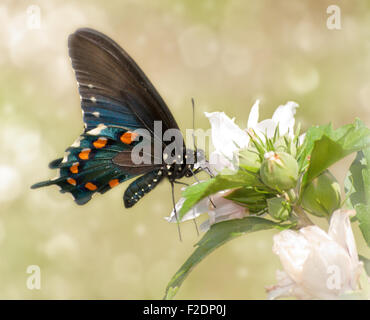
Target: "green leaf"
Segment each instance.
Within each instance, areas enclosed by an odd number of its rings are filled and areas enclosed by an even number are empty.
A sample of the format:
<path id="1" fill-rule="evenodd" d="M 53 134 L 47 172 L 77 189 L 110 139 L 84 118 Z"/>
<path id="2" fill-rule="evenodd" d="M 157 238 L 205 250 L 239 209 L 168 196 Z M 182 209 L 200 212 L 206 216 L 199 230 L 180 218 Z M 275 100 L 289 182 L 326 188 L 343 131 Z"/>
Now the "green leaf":
<path id="1" fill-rule="evenodd" d="M 187 187 L 183 193 L 183 197 L 185 198 L 185 201 L 179 212 L 179 220 L 197 203 L 204 198 L 217 192 L 223 190 L 241 187 L 244 186 L 263 186 L 262 184 L 254 174 L 242 170 L 236 171 L 238 172 L 225 171 L 219 174 L 215 177 L 211 179 L 204 182 Z"/>
<path id="2" fill-rule="evenodd" d="M 196 245 L 197 247 L 193 253 L 185 262 L 175 274 L 170 281 L 166 289 L 164 299 L 172 299 L 185 279 L 193 268 L 214 250 L 227 242 L 240 236 L 246 233 L 251 232 L 275 228 L 282 229 L 290 227 L 290 225 L 282 225 L 266 219 L 258 217 L 247 217 L 242 219 L 236 219 L 214 224 L 210 229 Z"/>
<path id="3" fill-rule="evenodd" d="M 248 207 L 249 212 L 254 213 L 258 213 L 267 208 L 266 199 L 273 197 L 274 195 L 267 191 L 263 190 L 258 190 L 257 188 L 247 187 L 244 187 L 237 189 L 225 197 L 225 198 L 236 202 L 241 205 L 244 205 Z"/>
<path id="4" fill-rule="evenodd" d="M 365 257 L 361 255 L 359 255 L 360 262 L 361 261 L 362 261 L 364 265 L 364 268 L 368 276 L 370 276 L 370 259 L 368 259 Z"/>
<path id="5" fill-rule="evenodd" d="M 303 184 L 304 185 L 311 181 L 316 177 L 322 172 L 333 164 L 346 156 L 352 152 L 351 150 L 345 150 L 340 143 L 334 141 L 324 135 L 320 140 L 316 141 L 311 155 L 310 165 L 306 174 L 304 177 Z"/>
<path id="6" fill-rule="evenodd" d="M 370 205 L 361 204 L 357 204 L 355 207 L 356 212 L 356 216 L 360 224 L 359 225 L 360 229 L 367 244 L 370 248 Z"/>
<path id="7" fill-rule="evenodd" d="M 369 205 L 370 199 L 370 148 L 368 148 L 363 150 L 364 157 L 366 164 L 366 169 L 365 167 L 362 171 L 364 186 L 364 191 L 365 197 L 367 200 Z"/>
<path id="8" fill-rule="evenodd" d="M 302 180 L 302 188 L 322 172 L 329 167 L 346 156 L 354 152 L 361 150 L 370 146 L 370 129 L 366 128 L 360 120 L 356 120 L 354 124 L 350 124 L 334 130 L 331 125 L 311 128 L 307 134 L 304 145 L 299 156 L 299 162 L 302 169 L 307 164 L 308 164 L 308 168 Z M 308 156 L 310 156 L 310 161 L 308 162 Z"/>
<path id="9" fill-rule="evenodd" d="M 363 151 L 359 151 L 355 159 L 352 163 L 345 179 L 344 185 L 346 194 L 348 198 L 347 203 L 349 207 L 354 208 L 358 204 L 367 204 L 370 199 L 369 188 L 370 183 L 369 176 L 370 166 L 367 165 L 368 162 L 365 158 Z M 366 178 L 366 183 L 364 182 Z"/>
<path id="10" fill-rule="evenodd" d="M 304 141 L 302 146 L 299 147 L 297 157 L 300 171 L 308 165 L 309 161 L 309 155 L 311 154 L 315 141 L 321 139 L 323 135 L 331 129 L 331 125 L 327 125 L 323 126 L 319 126 L 311 127 L 306 133 Z"/>
<path id="11" fill-rule="evenodd" d="M 360 224 L 360 229 L 367 244 L 370 248 L 370 147 L 358 152 L 356 157 L 351 165 L 345 180 L 345 191 L 348 198 L 347 203 L 350 207 L 355 208 L 356 212 L 356 218 Z"/>

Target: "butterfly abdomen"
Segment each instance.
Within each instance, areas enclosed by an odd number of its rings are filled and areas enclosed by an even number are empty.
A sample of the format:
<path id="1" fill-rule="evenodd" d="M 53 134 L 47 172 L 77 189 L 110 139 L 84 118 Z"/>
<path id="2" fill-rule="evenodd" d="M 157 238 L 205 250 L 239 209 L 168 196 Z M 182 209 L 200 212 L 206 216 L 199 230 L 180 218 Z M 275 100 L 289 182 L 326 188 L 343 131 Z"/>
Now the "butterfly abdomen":
<path id="1" fill-rule="evenodd" d="M 163 170 L 159 169 L 150 172 L 140 177 L 130 184 L 130 185 L 126 190 L 124 194 L 124 204 L 126 208 L 129 208 L 136 204 L 144 195 L 152 190 L 163 178 Z"/>

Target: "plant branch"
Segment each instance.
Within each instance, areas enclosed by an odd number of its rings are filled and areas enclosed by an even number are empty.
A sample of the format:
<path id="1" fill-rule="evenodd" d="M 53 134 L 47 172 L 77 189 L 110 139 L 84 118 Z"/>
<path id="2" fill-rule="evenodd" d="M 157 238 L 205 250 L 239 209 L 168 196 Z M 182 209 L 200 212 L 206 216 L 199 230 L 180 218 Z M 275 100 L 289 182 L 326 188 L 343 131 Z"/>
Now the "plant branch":
<path id="1" fill-rule="evenodd" d="M 297 229 L 299 229 L 307 226 L 314 225 L 314 224 L 309 218 L 306 213 L 301 206 L 297 205 L 296 204 L 293 208 L 293 209 L 296 214 L 298 222 L 297 225 Z"/>

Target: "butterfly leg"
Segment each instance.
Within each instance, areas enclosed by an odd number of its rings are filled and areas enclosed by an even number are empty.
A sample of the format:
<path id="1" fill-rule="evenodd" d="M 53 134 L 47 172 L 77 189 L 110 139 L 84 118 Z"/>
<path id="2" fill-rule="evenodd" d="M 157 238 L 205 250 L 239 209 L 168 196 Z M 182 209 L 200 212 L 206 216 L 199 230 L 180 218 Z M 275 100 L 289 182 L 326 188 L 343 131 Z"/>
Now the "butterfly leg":
<path id="1" fill-rule="evenodd" d="M 195 174 L 200 171 L 204 170 L 203 169 L 204 168 L 199 168 L 194 171 L 191 171 L 195 180 L 198 182 L 196 183 L 200 183 L 199 179 L 197 178 Z M 215 209 L 216 207 L 214 203 L 210 197 L 208 195 L 207 197 L 208 199 L 213 206 Z M 198 171 L 198 169 L 202 169 L 201 170 Z"/>
<path id="2" fill-rule="evenodd" d="M 207 167 L 199 167 L 193 171 L 194 174 L 198 174 L 198 173 L 203 171 L 207 173 L 211 178 L 214 178 L 214 176 L 210 169 Z"/>
<path id="3" fill-rule="evenodd" d="M 211 178 L 214 178 L 215 177 L 213 173 L 211 171 L 209 167 L 204 167 L 203 171 L 204 170 Z"/>
<path id="4" fill-rule="evenodd" d="M 200 233 L 199 232 L 198 226 L 197 223 L 195 216 L 192 220 L 193 220 L 198 237 Z M 192 210 L 194 210 L 193 208 Z"/>
<path id="5" fill-rule="evenodd" d="M 193 219 L 192 219 L 194 223 L 197 233 L 198 237 L 200 233 L 199 232 L 198 226 L 195 218 Z M 189 186 L 189 184 L 175 180 L 174 179 L 173 183 L 182 185 Z"/>
<path id="6" fill-rule="evenodd" d="M 181 232 L 180 228 L 178 216 L 176 206 L 174 191 L 174 183 L 175 182 L 171 181 L 171 185 L 172 199 L 174 211 L 177 223 L 179 238 L 181 242 L 182 240 Z"/>
<path id="7" fill-rule="evenodd" d="M 174 180 L 176 181 L 173 181 L 173 183 L 182 185 L 189 186 L 189 184 L 182 182 L 178 181 Z"/>

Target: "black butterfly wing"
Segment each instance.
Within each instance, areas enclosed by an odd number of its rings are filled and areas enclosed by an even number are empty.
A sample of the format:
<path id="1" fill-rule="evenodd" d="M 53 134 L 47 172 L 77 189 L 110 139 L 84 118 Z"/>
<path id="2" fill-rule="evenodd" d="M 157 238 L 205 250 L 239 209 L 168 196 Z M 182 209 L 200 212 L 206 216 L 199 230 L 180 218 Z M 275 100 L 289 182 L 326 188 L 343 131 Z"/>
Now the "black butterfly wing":
<path id="1" fill-rule="evenodd" d="M 79 90 L 82 101 L 81 106 L 84 112 L 84 120 L 88 130 L 101 123 L 113 124 L 126 126 L 130 125 L 144 127 L 153 132 L 154 127 L 154 120 L 162 120 L 163 130 L 174 128 L 178 129 L 177 123 L 165 103 L 147 77 L 133 60 L 120 46 L 107 36 L 92 29 L 85 28 L 78 30 L 68 38 L 69 53 L 79 86 Z M 100 112 L 100 119 L 95 116 L 94 112 Z"/>
<path id="2" fill-rule="evenodd" d="M 55 179 L 35 184 L 33 188 L 55 184 L 61 186 L 61 192 L 71 192 L 78 204 L 83 204 L 90 200 L 93 194 L 97 192 L 103 193 L 109 190 L 121 182 L 141 174 L 147 174 L 157 169 L 161 165 L 149 164 L 135 165 L 130 158 L 132 148 L 138 143 L 135 139 L 133 129 L 144 128 L 149 131 L 152 139 L 162 139 L 154 136 L 154 120 L 161 121 L 163 130 L 173 128 L 178 129 L 178 125 L 163 100 L 145 75 L 131 58 L 121 47 L 108 37 L 92 29 L 79 29 L 68 38 L 69 51 L 78 84 L 85 127 L 85 131 L 77 141 L 68 149 L 64 158 L 53 161 L 49 167 L 59 169 L 59 176 Z M 131 184 L 127 191 L 132 191 Z M 114 163 L 112 159 L 120 159 Z M 154 154 L 150 155 L 154 161 Z"/>

